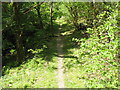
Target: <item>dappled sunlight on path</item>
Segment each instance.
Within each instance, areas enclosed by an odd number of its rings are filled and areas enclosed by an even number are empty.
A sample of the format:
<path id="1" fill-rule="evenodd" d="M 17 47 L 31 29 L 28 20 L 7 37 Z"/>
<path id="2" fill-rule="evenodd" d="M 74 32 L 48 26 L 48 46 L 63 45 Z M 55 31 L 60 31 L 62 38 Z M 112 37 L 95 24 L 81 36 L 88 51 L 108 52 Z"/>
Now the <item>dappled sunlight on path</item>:
<path id="1" fill-rule="evenodd" d="M 57 46 L 58 56 L 61 56 L 59 57 L 58 58 L 58 77 L 57 75 L 58 81 L 58 88 L 64 88 L 65 87 L 64 84 L 63 71 L 64 71 L 63 66 L 63 57 L 62 59 L 63 53 L 62 49 L 63 47 L 63 40 L 62 42 L 63 39 L 61 35 L 60 37 L 60 32 L 61 28 L 59 28 L 59 32 L 58 30 L 59 35 L 57 39 Z"/>

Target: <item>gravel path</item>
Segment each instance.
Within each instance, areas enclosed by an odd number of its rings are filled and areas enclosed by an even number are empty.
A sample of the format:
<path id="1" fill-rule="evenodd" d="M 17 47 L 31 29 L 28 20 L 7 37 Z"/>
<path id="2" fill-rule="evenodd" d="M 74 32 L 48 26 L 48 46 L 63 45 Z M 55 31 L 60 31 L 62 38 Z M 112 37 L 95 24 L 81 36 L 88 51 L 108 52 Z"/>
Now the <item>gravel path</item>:
<path id="1" fill-rule="evenodd" d="M 57 59 L 58 63 L 58 77 L 57 75 L 58 81 L 58 88 L 64 88 L 64 82 L 63 69 L 63 50 L 62 52 L 63 46 L 63 38 L 60 34 L 61 27 L 60 27 L 58 32 L 59 34 L 57 40 L 57 45 L 58 57 L 58 61 Z"/>

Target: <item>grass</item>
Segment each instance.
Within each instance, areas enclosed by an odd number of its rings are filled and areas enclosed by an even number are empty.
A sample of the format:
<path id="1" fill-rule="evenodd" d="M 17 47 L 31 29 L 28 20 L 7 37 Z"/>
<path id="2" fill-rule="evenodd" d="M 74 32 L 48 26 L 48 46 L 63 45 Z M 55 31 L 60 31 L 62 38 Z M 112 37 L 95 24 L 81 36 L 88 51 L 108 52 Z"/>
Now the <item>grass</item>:
<path id="1" fill-rule="evenodd" d="M 63 36 L 64 48 L 63 46 L 64 60 L 63 58 L 64 66 L 64 76 L 65 88 L 117 88 L 117 86 L 119 86 L 117 79 L 117 67 L 114 68 L 110 66 L 103 62 L 105 60 L 103 55 L 107 55 L 109 57 L 108 55 L 110 55 L 113 57 L 112 54 L 106 54 L 106 50 L 108 50 L 101 46 L 102 47 L 97 47 L 96 42 L 94 38 L 87 38 L 79 36 L 81 34 L 76 32 L 75 32 L 73 28 L 71 27 L 65 26 L 66 23 L 64 22 L 62 26 L 61 33 Z M 10 69 L 7 67 L 5 67 L 5 75 L 0 78 L 0 85 L 4 88 L 58 88 L 57 83 L 57 77 L 56 79 L 57 73 L 57 58 L 56 41 L 56 37 L 52 39 L 51 40 L 51 41 L 47 43 L 45 47 L 40 53 L 36 53 L 36 57 L 27 61 L 27 62 L 22 64 L 18 67 L 15 67 Z M 75 38 L 79 38 L 82 42 L 83 43 L 78 43 L 71 40 L 75 37 Z M 97 54 L 97 51 L 95 50 L 102 50 L 100 49 L 105 50 L 100 52 L 100 53 L 103 52 L 104 54 Z M 102 61 L 99 60 L 102 59 L 104 60 Z M 107 69 L 109 69 L 110 68 L 109 72 Z M 58 21 L 57 21 L 58 23 L 60 22 Z M 83 42 L 82 40 L 83 38 Z M 92 54 L 91 52 L 92 50 Z"/>
<path id="2" fill-rule="evenodd" d="M 80 77 L 84 76 L 84 70 L 83 72 L 82 68 L 78 67 L 72 67 L 72 68 L 65 72 L 65 84 L 66 88 L 85 88 L 85 82 L 87 82 L 83 79 L 80 79 Z"/>
<path id="3" fill-rule="evenodd" d="M 1 86 L 4 88 L 49 88 L 47 87 L 52 88 L 57 88 L 56 79 L 54 78 L 55 76 L 54 62 L 50 62 L 50 64 L 53 66 L 51 67 L 50 65 L 50 68 L 48 64 L 48 66 L 45 66 L 45 61 L 43 64 L 39 63 L 41 64 L 37 64 L 35 61 L 37 60 L 30 60 L 29 62 L 20 66 L 16 68 L 10 69 L 8 74 L 2 77 L 0 81 Z"/>
<path id="4" fill-rule="evenodd" d="M 59 87 L 57 85 L 56 75 L 55 71 L 56 72 L 57 65 L 56 60 L 57 60 L 55 54 L 56 56 L 56 42 L 55 38 L 54 38 L 50 40 L 52 41 L 47 43 L 47 48 L 43 48 L 43 51 L 42 49 L 40 53 L 40 49 L 38 49 L 34 50 L 35 54 L 34 58 L 30 59 L 29 59 L 24 63 L 17 67 L 11 67 L 12 64 L 7 65 L 3 67 L 4 71 L 4 73 L 5 75 L 0 78 L 0 84 L 2 88 L 55 88 Z"/>

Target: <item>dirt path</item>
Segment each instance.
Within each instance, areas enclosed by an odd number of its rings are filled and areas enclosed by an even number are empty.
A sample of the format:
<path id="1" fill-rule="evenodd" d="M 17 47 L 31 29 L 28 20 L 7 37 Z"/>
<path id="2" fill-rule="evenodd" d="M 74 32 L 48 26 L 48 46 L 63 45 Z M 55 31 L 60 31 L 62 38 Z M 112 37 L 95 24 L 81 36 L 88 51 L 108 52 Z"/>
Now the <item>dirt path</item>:
<path id="1" fill-rule="evenodd" d="M 62 52 L 63 44 L 63 38 L 60 34 L 61 26 L 60 27 L 58 33 L 59 34 L 57 40 L 57 47 L 58 57 L 58 61 L 57 59 L 58 63 L 57 61 L 58 65 L 58 77 L 57 75 L 58 81 L 58 88 L 64 88 L 65 86 L 64 87 L 64 82 L 63 69 L 63 50 Z"/>

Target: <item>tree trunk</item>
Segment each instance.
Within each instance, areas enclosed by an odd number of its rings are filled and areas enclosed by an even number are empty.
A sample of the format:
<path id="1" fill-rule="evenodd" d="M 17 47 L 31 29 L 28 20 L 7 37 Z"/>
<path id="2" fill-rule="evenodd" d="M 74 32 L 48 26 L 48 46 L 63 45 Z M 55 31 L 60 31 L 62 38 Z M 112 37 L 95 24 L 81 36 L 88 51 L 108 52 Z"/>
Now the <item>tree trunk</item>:
<path id="1" fill-rule="evenodd" d="M 73 20 L 72 19 L 73 25 L 74 25 L 76 30 L 79 30 L 78 17 L 78 13 L 75 9 L 77 8 L 74 7 L 73 9 L 72 5 L 71 7 L 65 6 L 68 8 L 68 12 L 69 11 L 71 16 Z"/>
<path id="2" fill-rule="evenodd" d="M 43 29 L 43 24 L 40 11 L 40 4 L 37 8 L 36 6 L 37 15 L 38 13 L 39 25 L 39 29 Z M 39 2 L 36 3 L 39 4 Z"/>
<path id="3" fill-rule="evenodd" d="M 97 35 L 100 40 L 100 33 L 98 29 L 96 29 L 97 27 L 97 23 L 98 21 L 96 17 L 98 13 L 97 10 L 98 6 L 97 8 L 97 2 L 95 5 L 95 0 L 92 1 L 94 2 L 91 2 L 91 5 L 93 9 L 93 17 L 92 24 L 94 31 L 94 35 Z M 95 20 L 95 21 L 94 22 L 94 20 Z"/>
<path id="4" fill-rule="evenodd" d="M 23 33 L 21 29 L 21 23 L 20 19 L 21 21 L 21 16 L 20 9 L 22 4 L 17 2 L 14 2 L 13 5 L 15 15 L 14 16 L 14 20 L 16 23 L 15 29 L 16 41 L 16 52 L 17 50 L 16 60 L 20 62 L 24 59 L 24 48 L 22 44 L 22 33 Z"/>
<path id="5" fill-rule="evenodd" d="M 52 16 L 53 10 L 52 12 L 53 2 L 50 2 L 50 29 L 52 30 L 53 29 L 53 25 Z"/>
<path id="6" fill-rule="evenodd" d="M 16 59 L 21 62 L 23 59 L 24 61 L 24 48 L 22 42 L 22 33 L 24 32 L 20 31 L 18 33 L 17 31 L 16 38 L 16 46 L 17 54 L 17 58 Z"/>

